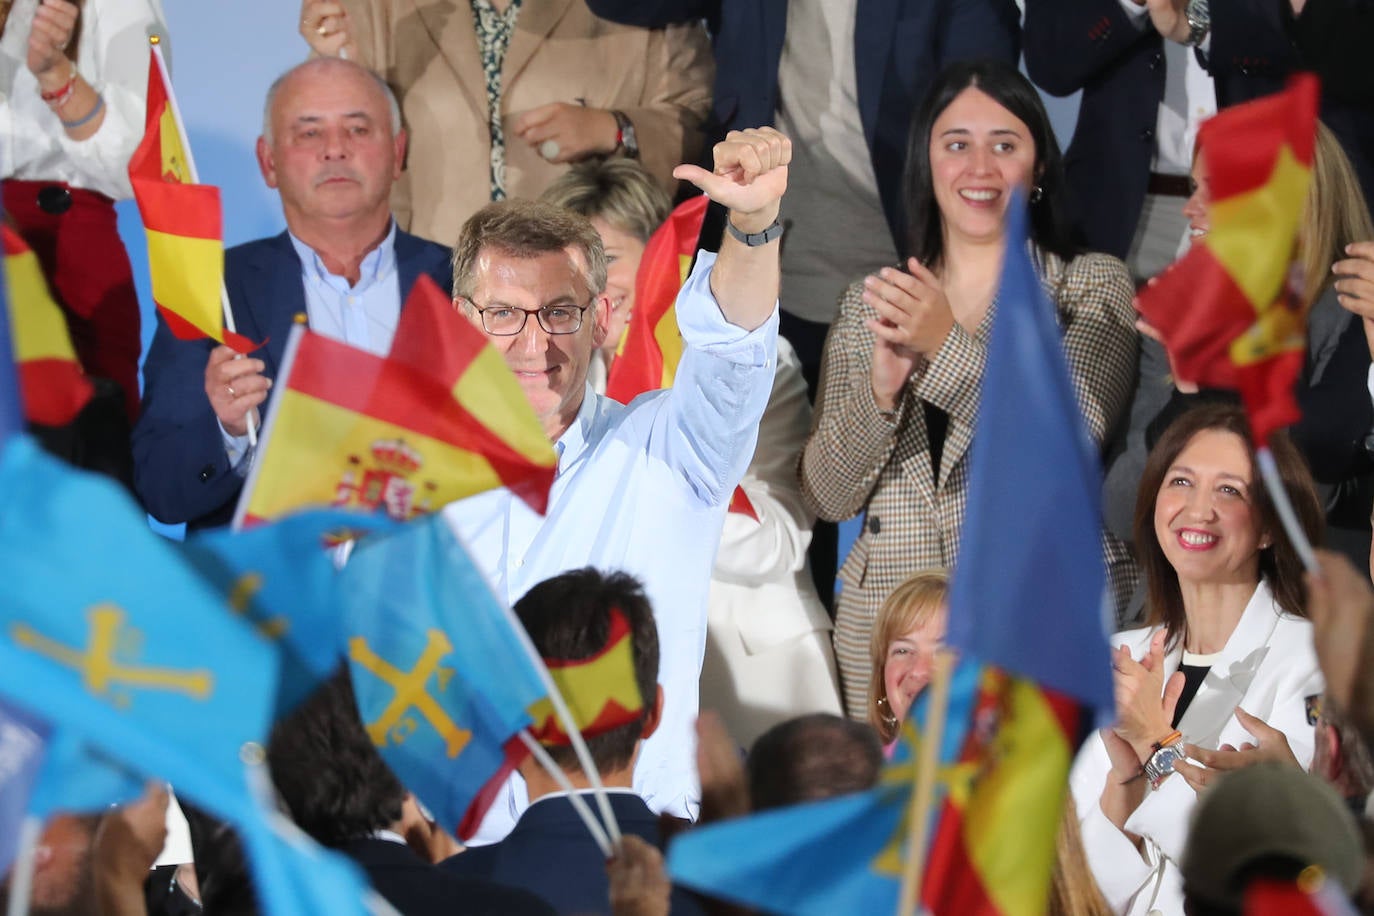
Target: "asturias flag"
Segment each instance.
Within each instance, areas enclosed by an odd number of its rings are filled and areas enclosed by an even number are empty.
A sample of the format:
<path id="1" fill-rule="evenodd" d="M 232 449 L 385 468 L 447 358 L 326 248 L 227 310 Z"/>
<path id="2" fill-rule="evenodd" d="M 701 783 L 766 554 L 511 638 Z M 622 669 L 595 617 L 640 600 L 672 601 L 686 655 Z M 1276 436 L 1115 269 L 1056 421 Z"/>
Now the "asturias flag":
<path id="1" fill-rule="evenodd" d="M 51 426 L 65 425 L 75 419 L 92 395 L 92 387 L 77 359 L 63 314 L 51 294 L 36 257 L 19 236 L 7 226 L 0 226 L 0 239 L 3 243 L 8 310 L 6 315 L 26 418 L 35 423 Z"/>
<path id="2" fill-rule="evenodd" d="M 215 592 L 183 563 L 172 545 L 149 529 L 143 512 L 109 479 L 75 471 L 43 453 L 28 438 L 16 437 L 0 455 L 0 483 L 10 510 L 0 515 L 0 695 L 22 705 L 41 697 L 41 713 L 51 724 L 132 769 L 163 777 L 223 819 L 242 821 L 252 810 L 242 755 L 245 745 L 266 740 L 278 670 L 277 652 L 245 622 L 225 613 Z"/>
<path id="3" fill-rule="evenodd" d="M 364 541 L 354 550 L 342 573 L 342 613 L 353 682 L 363 724 L 385 761 L 445 827 L 454 828 L 462 839 L 476 829 L 496 790 L 527 752 L 517 733 L 533 724 L 530 712 L 547 695 L 534 663 L 533 649 L 511 610 L 500 603 L 440 515 L 431 515 L 403 527 L 398 533 Z"/>
<path id="4" fill-rule="evenodd" d="M 506 487 L 540 513 L 545 510 L 558 459 L 514 376 L 483 335 L 453 309 L 451 302 L 428 277 L 420 277 L 403 310 L 389 357 L 382 358 L 305 330 L 293 354 L 289 351 L 251 477 L 244 489 L 239 511 L 247 525 L 273 519 L 302 508 L 332 506 L 352 511 L 381 512 L 403 522 L 453 501 L 497 487 Z"/>
<path id="5" fill-rule="evenodd" d="M 220 193 L 218 187 L 196 184 L 172 99 L 173 95 L 160 53 L 150 50 L 145 135 L 129 162 L 129 176 L 146 231 L 153 296 L 160 314 L 175 336 L 186 341 L 209 337 L 247 353 L 256 346 L 245 338 L 225 330 L 222 309 L 223 253 Z"/>
<path id="6" fill-rule="evenodd" d="M 1319 88 L 1315 76 L 1300 74 L 1284 92 L 1228 108 L 1202 125 L 1197 141 L 1208 168 L 1211 191 L 1210 230 L 1193 244 L 1188 254 L 1142 291 L 1137 305 L 1142 315 L 1161 332 L 1179 377 L 1202 385 L 1238 389 L 1257 439 L 1264 443 L 1271 432 L 1297 421 L 1300 414 L 1292 389 L 1304 366 L 1305 318 L 1300 308 L 1301 292 L 1290 279 L 1295 239 L 1312 173 Z"/>

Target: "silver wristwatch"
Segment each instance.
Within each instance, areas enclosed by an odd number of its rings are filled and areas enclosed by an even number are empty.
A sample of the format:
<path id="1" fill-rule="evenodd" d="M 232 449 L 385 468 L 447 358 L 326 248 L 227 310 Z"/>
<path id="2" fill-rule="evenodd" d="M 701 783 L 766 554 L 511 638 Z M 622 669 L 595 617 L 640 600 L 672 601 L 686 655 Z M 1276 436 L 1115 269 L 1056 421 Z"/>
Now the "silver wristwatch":
<path id="1" fill-rule="evenodd" d="M 1184 12 L 1185 17 L 1189 26 L 1189 34 L 1183 43 L 1191 47 L 1196 47 L 1202 43 L 1210 29 L 1210 15 L 1209 0 L 1188 0 Z"/>
<path id="2" fill-rule="evenodd" d="M 1164 779 L 1173 773 L 1175 765 L 1178 761 L 1186 759 L 1182 749 L 1183 738 L 1178 738 L 1174 742 L 1157 747 L 1143 765 L 1144 774 L 1153 788 L 1158 788 Z"/>

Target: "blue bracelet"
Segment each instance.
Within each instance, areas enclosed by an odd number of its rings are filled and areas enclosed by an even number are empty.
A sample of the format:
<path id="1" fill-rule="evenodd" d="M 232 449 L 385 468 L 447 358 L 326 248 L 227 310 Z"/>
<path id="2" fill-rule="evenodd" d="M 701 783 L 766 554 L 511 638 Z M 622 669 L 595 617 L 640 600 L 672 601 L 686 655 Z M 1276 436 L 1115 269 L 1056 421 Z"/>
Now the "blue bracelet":
<path id="1" fill-rule="evenodd" d="M 60 120 L 61 125 L 66 129 L 76 129 L 86 124 L 95 118 L 104 108 L 104 104 L 103 96 L 97 94 L 97 102 L 86 115 L 74 121 Z"/>

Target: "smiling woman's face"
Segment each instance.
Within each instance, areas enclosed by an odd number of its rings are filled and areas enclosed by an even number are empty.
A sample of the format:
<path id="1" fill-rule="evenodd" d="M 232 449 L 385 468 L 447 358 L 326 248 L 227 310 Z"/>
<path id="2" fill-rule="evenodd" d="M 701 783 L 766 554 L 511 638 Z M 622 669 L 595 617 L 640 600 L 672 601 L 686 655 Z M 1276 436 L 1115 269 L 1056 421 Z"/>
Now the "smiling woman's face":
<path id="1" fill-rule="evenodd" d="M 915 699 L 930 681 L 935 653 L 943 645 L 947 626 L 947 609 L 943 605 L 917 627 L 893 640 L 888 647 L 883 669 L 885 691 L 893 716 L 902 721 Z"/>
<path id="2" fill-rule="evenodd" d="M 1182 212 L 1189 220 L 1189 229 L 1190 241 L 1195 242 L 1206 235 L 1210 228 L 1209 208 L 1211 200 L 1209 177 L 1204 157 L 1200 153 L 1195 156 L 1191 174 L 1193 192 L 1186 202 Z"/>
<path id="3" fill-rule="evenodd" d="M 1013 190 L 1030 191 L 1036 162 L 1036 149 L 1029 126 L 977 87 L 969 87 L 956 96 L 933 123 L 929 150 L 934 195 L 942 216 L 946 238 L 978 242 L 1001 239 L 1004 228 L 1005 213 Z"/>

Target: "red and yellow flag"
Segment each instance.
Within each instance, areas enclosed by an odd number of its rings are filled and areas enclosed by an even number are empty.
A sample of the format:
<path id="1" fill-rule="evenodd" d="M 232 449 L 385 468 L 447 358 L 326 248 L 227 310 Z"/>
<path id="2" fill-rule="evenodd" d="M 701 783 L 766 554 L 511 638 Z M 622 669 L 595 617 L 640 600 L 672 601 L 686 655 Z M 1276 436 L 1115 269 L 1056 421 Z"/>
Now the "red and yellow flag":
<path id="1" fill-rule="evenodd" d="M 403 309 L 390 356 L 385 359 L 306 330 L 283 375 L 254 470 L 245 491 L 244 524 L 271 520 L 305 507 L 332 506 L 408 519 L 488 489 L 506 487 L 539 512 L 545 511 L 557 463 L 554 451 L 515 378 L 484 336 L 453 309 L 449 300 L 428 277 L 421 276 Z"/>
<path id="2" fill-rule="evenodd" d="M 1319 89 L 1315 76 L 1302 73 L 1283 92 L 1224 110 L 1202 126 L 1197 142 L 1207 165 L 1211 188 L 1210 229 L 1183 258 L 1140 292 L 1137 306 L 1144 318 L 1161 332 L 1179 377 L 1206 386 L 1239 389 L 1257 441 L 1265 442 L 1271 433 L 1301 416 L 1292 389 L 1304 366 L 1305 318 L 1301 309 L 1301 278 L 1292 276 L 1296 235 L 1312 173 Z"/>
<path id="3" fill-rule="evenodd" d="M 1067 793 L 1067 778 L 1085 721 L 1081 707 L 1072 699 L 987 665 L 983 670 L 958 761 L 942 777 L 949 787 L 931 844 L 922 887 L 922 902 L 935 915 L 998 914 L 1002 916 L 1040 916 L 1045 912 L 1056 854 L 1055 844 Z"/>
<path id="4" fill-rule="evenodd" d="M 609 373 L 606 394 L 625 405 L 644 392 L 672 386 L 684 349 L 675 312 L 676 298 L 689 275 L 709 200 L 705 195 L 698 195 L 679 205 L 653 234 L 646 245 L 637 275 L 634 310 Z M 742 487 L 736 487 L 729 509 L 757 520 L 758 516 Z"/>
<path id="5" fill-rule="evenodd" d="M 145 226 L 153 296 L 161 316 L 175 336 L 186 341 L 210 337 L 246 353 L 255 347 L 249 340 L 224 329 L 221 296 L 223 273 L 223 253 L 220 193 L 218 187 L 196 184 L 160 54 L 150 50 L 145 135 L 130 160 L 129 173 L 134 194 Z"/>
<path id="6" fill-rule="evenodd" d="M 592 737 L 636 720 L 642 714 L 644 706 L 635 675 L 632 640 L 628 622 L 619 608 L 611 608 L 610 626 L 606 645 L 591 657 L 576 660 L 543 659 L 579 730 L 586 737 Z M 528 710 L 535 722 L 529 727 L 533 736 L 544 744 L 566 746 L 571 741 L 556 716 L 551 701 L 544 697 Z"/>
<path id="7" fill-rule="evenodd" d="M 9 323 L 19 384 L 22 392 L 25 416 L 31 422 L 51 426 L 61 426 L 72 421 L 91 398 L 93 390 L 76 356 L 61 309 L 52 297 L 36 256 L 10 227 L 0 225 L 8 290 Z"/>

